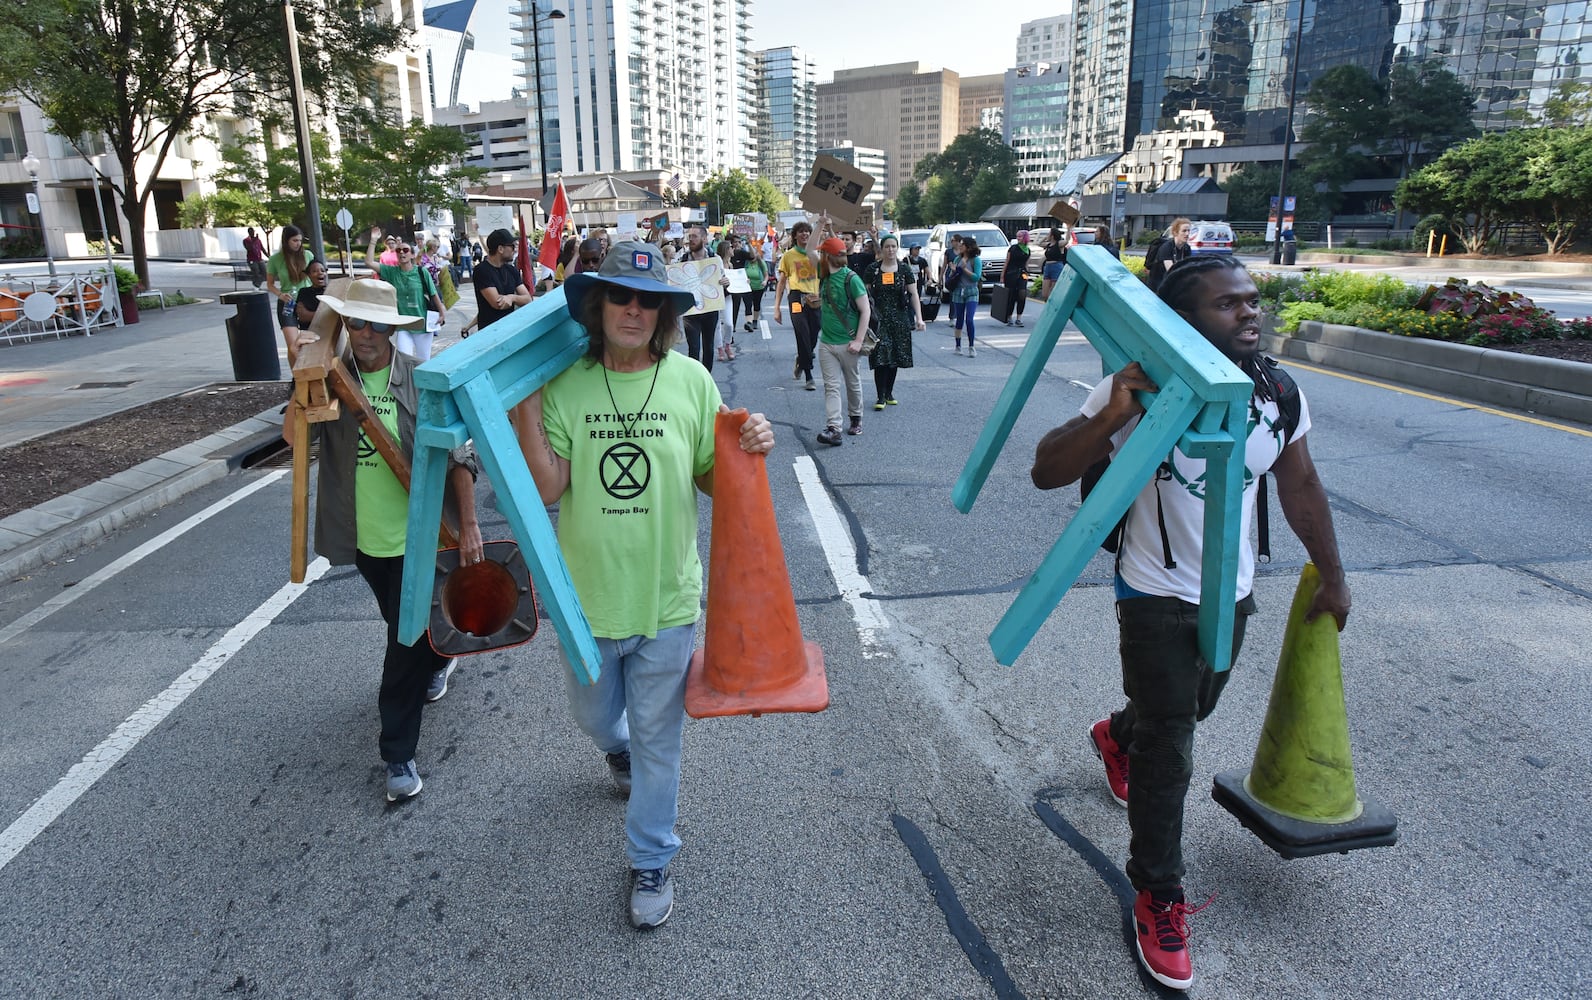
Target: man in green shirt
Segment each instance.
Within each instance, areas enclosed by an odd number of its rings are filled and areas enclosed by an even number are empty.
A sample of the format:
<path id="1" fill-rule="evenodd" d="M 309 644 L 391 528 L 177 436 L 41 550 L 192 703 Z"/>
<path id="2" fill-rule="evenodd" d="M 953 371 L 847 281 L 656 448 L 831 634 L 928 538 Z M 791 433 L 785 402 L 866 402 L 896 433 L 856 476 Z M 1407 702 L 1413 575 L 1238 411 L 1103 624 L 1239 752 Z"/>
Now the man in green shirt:
<path id="1" fill-rule="evenodd" d="M 372 590 L 388 631 L 378 703 L 381 725 L 379 749 L 386 768 L 386 793 L 388 802 L 414 797 L 423 787 L 415 762 L 423 705 L 445 694 L 454 662 L 434 652 L 426 634 L 410 646 L 396 640 L 408 520 L 408 493 L 346 406 L 337 420 L 310 424 L 320 447 L 314 550 L 335 565 L 354 564 Z M 319 302 L 343 318 L 354 372 L 373 411 L 406 457 L 413 454 L 418 394 L 412 378 L 416 360 L 392 347 L 392 332 L 411 318 L 398 311 L 394 287 L 376 279 L 352 281 L 344 298 L 323 294 Z M 477 462 L 468 442 L 450 454 L 447 515 L 458 527 L 461 566 L 480 562 L 485 553 L 476 517 L 473 490 Z M 284 422 L 284 437 L 292 444 L 294 419 Z M 299 346 L 316 338 L 305 330 L 300 335 Z"/>

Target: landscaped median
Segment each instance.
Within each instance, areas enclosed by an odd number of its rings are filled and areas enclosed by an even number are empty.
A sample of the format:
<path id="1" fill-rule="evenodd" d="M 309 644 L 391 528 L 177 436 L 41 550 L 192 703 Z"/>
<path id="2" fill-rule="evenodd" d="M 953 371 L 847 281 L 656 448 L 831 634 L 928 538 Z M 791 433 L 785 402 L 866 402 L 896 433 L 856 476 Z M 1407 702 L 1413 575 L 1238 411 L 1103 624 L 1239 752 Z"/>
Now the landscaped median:
<path id="1" fill-rule="evenodd" d="M 1390 334 L 1352 326 L 1303 320 L 1291 334 L 1277 331 L 1272 316 L 1266 316 L 1263 328 L 1262 347 L 1272 353 L 1474 401 L 1592 425 L 1592 365 L 1462 344 Z"/>

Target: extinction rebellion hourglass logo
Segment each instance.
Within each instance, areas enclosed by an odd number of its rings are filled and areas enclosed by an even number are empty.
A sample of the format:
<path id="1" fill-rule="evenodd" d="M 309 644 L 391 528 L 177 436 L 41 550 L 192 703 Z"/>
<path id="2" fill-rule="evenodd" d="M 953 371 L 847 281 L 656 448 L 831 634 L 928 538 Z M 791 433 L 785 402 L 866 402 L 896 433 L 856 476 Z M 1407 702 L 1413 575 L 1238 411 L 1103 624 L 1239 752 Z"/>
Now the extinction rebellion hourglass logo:
<path id="1" fill-rule="evenodd" d="M 644 493 L 650 481 L 650 461 L 645 452 L 633 443 L 623 442 L 613 446 L 604 453 L 600 465 L 600 478 L 605 489 L 615 500 L 632 500 Z"/>

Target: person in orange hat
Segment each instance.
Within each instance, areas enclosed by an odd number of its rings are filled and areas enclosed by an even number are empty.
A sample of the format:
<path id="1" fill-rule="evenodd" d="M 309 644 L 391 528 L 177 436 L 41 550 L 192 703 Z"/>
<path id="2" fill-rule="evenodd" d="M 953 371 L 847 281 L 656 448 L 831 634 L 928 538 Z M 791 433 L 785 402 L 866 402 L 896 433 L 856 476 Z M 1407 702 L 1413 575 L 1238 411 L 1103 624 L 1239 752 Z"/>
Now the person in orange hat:
<path id="1" fill-rule="evenodd" d="M 676 828 L 686 678 L 701 601 L 703 576 L 697 545 L 697 492 L 713 494 L 715 413 L 726 410 L 709 371 L 671 349 L 680 337 L 679 316 L 695 302 L 693 292 L 668 284 L 660 247 L 638 242 L 614 244 L 597 271 L 572 274 L 564 284 L 568 311 L 589 333 L 589 353 L 513 409 L 513 418 L 522 451 L 545 504 L 559 503 L 558 541 L 602 658 L 597 681 L 586 687 L 566 670 L 570 710 L 577 724 L 604 755 L 615 784 L 627 801 L 625 828 L 631 875 L 629 920 L 638 930 L 660 926 L 673 911 L 674 885 L 670 865 L 681 844 Z M 766 453 L 774 446 L 773 430 L 767 418 L 755 412 L 743 424 L 739 445 L 748 453 Z"/>
<path id="2" fill-rule="evenodd" d="M 337 420 L 309 424 L 319 446 L 314 549 L 334 565 L 353 564 L 370 587 L 388 629 L 378 699 L 380 722 L 379 750 L 386 769 L 386 796 L 389 803 L 414 797 L 423 786 L 415 761 L 423 706 L 445 695 L 455 662 L 434 652 L 425 634 L 411 646 L 398 642 L 397 629 L 408 521 L 408 492 L 365 434 L 351 407 L 343 407 Z M 377 418 L 407 453 L 413 451 L 418 395 L 412 376 L 418 361 L 393 347 L 393 333 L 414 319 L 400 311 L 394 286 L 375 279 L 353 280 L 343 298 L 321 293 L 317 309 L 331 309 L 341 316 L 348 337 L 351 366 Z M 485 552 L 475 513 L 474 486 L 478 460 L 468 442 L 450 453 L 446 515 L 457 524 L 461 564 L 481 562 Z M 292 445 L 295 421 L 290 414 L 283 427 L 284 438 Z M 300 330 L 294 350 L 316 339 L 316 334 Z"/>
<path id="3" fill-rule="evenodd" d="M 859 436 L 862 432 L 862 395 L 858 367 L 869 325 L 870 303 L 863 280 L 848 266 L 845 240 L 831 236 L 817 246 L 822 256 L 820 266 L 821 329 L 818 359 L 824 379 L 826 429 L 817 435 L 818 442 L 833 446 L 842 444 L 841 386 L 844 381 L 849 422 L 846 434 Z"/>

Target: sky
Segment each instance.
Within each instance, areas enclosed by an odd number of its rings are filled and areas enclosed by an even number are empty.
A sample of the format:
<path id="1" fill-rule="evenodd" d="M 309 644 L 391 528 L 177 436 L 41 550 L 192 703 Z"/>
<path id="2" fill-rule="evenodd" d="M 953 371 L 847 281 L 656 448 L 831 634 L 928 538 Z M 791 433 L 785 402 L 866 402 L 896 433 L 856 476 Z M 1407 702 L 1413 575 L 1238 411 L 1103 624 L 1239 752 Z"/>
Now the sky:
<path id="1" fill-rule="evenodd" d="M 1029 5 L 1000 0 L 909 0 L 905 3 L 877 3 L 855 0 L 810 0 L 804 3 L 758 0 L 752 7 L 752 47 L 758 49 L 795 45 L 817 61 L 820 83 L 829 79 L 835 70 L 912 61 L 970 76 L 1000 73 L 1013 65 L 1019 28 L 1025 22 L 1061 13 L 1071 6 L 1062 0 Z"/>

